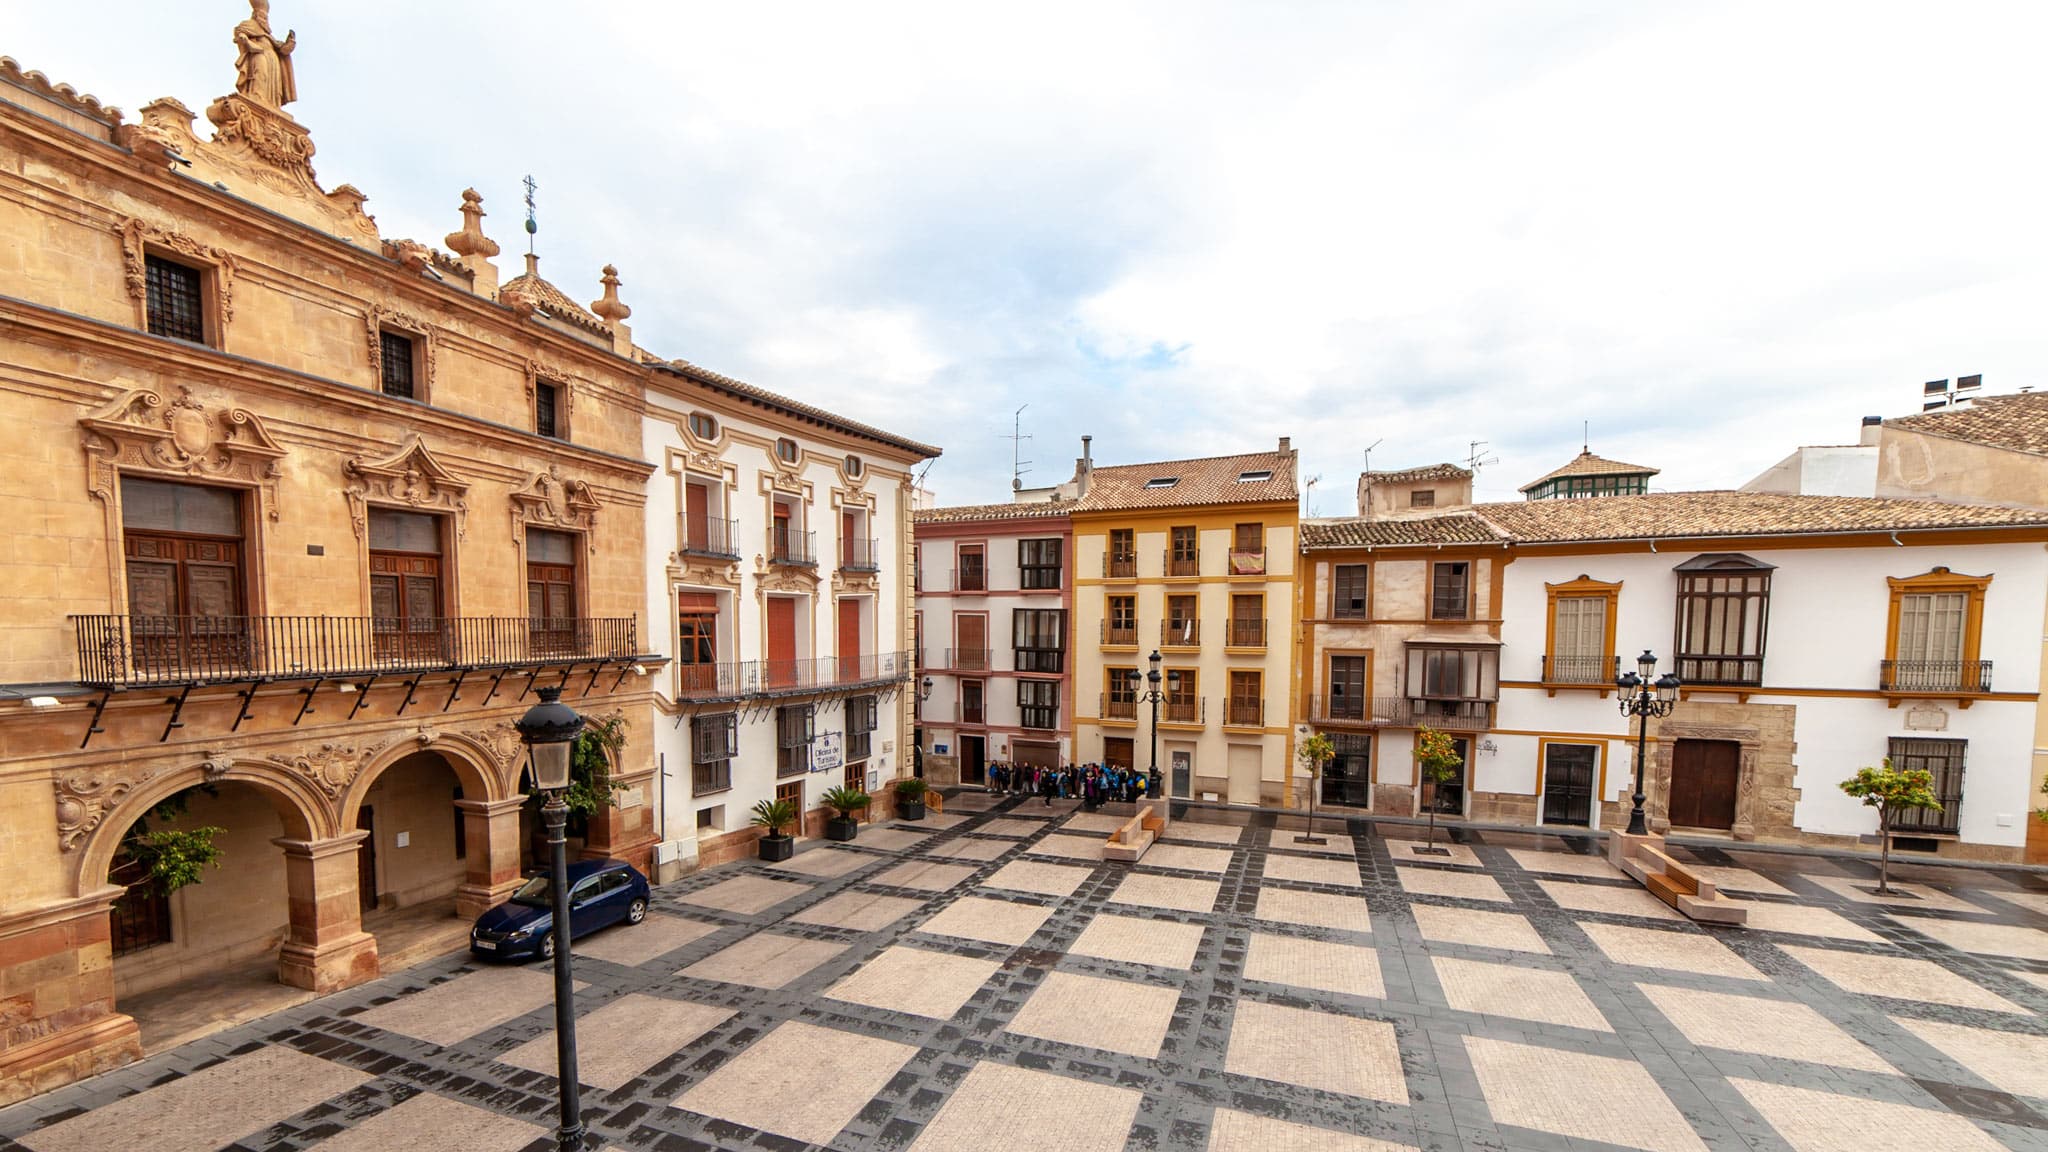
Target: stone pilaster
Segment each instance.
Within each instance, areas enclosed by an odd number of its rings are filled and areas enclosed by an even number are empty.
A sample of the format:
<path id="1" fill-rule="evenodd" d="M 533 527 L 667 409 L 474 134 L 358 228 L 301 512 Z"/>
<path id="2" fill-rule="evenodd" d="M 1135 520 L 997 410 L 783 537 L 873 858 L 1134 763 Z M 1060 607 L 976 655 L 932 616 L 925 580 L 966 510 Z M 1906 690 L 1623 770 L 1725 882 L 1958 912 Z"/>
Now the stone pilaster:
<path id="1" fill-rule="evenodd" d="M 289 935 L 279 952 L 280 982 L 324 994 L 363 983 L 379 976 L 376 940 L 362 929 L 358 883 L 358 850 L 368 832 L 356 831 L 327 840 L 304 841 L 281 838 L 273 841 L 285 854 L 289 900 Z"/>
<path id="2" fill-rule="evenodd" d="M 521 883 L 521 813 L 526 799 L 521 795 L 498 801 L 455 801 L 464 818 L 467 849 L 465 881 L 457 888 L 457 916 L 470 920 L 507 899 Z"/>
<path id="3" fill-rule="evenodd" d="M 86 896 L 11 914 L 0 922 L 0 1107 L 141 1058 L 139 1029 L 130 1017 L 115 1013 L 109 910 L 119 888 L 106 888 Z"/>

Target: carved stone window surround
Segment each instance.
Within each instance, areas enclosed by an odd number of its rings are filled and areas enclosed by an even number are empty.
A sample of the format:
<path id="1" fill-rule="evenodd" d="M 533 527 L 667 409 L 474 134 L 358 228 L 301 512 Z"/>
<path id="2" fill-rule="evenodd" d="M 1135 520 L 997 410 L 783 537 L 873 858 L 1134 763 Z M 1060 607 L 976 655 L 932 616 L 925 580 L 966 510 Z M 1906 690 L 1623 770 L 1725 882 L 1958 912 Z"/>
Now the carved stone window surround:
<path id="1" fill-rule="evenodd" d="M 432 403 L 435 356 L 435 329 L 423 319 L 412 313 L 372 304 L 364 312 L 370 374 L 370 386 L 374 391 L 382 388 L 382 334 L 386 331 L 398 332 L 413 338 L 415 347 L 414 399 L 423 403 Z"/>
<path id="2" fill-rule="evenodd" d="M 146 331 L 149 324 L 146 258 L 153 254 L 200 270 L 202 277 L 202 292 L 205 302 L 206 345 L 224 349 L 227 329 L 234 316 L 233 291 L 239 266 L 235 256 L 225 249 L 207 244 L 177 230 L 165 228 L 138 218 L 124 217 L 121 224 L 125 287 L 134 302 L 137 329 Z"/>
<path id="3" fill-rule="evenodd" d="M 525 394 L 529 410 L 529 426 L 537 429 L 537 407 L 538 385 L 544 382 L 555 386 L 556 392 L 555 428 L 552 439 L 567 443 L 572 440 L 574 400 L 578 379 L 565 372 L 542 364 L 534 359 L 525 362 Z"/>
<path id="4" fill-rule="evenodd" d="M 357 455 L 344 462 L 344 495 L 348 503 L 352 529 L 358 541 L 359 601 L 365 614 L 370 612 L 371 590 L 368 515 L 372 507 L 446 515 L 455 531 L 446 541 L 440 576 L 443 611 L 460 616 L 460 543 L 465 540 L 469 481 L 442 463 L 416 433 L 396 452 L 377 460 Z"/>
<path id="5" fill-rule="evenodd" d="M 562 531 L 575 537 L 577 553 L 576 611 L 579 616 L 587 615 L 593 575 L 593 532 L 601 506 L 585 480 L 561 478 L 557 465 L 551 464 L 545 471 L 535 473 L 511 492 L 508 498 L 518 577 L 522 587 L 526 578 L 528 528 Z"/>

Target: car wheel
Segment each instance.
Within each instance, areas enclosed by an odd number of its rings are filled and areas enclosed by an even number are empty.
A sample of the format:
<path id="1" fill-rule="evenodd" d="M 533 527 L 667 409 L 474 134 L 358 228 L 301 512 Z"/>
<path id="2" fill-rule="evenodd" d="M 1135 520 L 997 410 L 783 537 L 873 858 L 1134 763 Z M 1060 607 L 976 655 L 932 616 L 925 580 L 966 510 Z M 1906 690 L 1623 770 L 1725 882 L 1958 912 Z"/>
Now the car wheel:
<path id="1" fill-rule="evenodd" d="M 539 950 L 539 957 L 545 960 L 554 958 L 556 947 L 554 933 L 551 931 L 542 938 Z"/>
<path id="2" fill-rule="evenodd" d="M 630 924 L 639 924 L 645 919 L 647 911 L 647 901 L 643 899 L 635 899 L 628 907 L 625 920 Z"/>

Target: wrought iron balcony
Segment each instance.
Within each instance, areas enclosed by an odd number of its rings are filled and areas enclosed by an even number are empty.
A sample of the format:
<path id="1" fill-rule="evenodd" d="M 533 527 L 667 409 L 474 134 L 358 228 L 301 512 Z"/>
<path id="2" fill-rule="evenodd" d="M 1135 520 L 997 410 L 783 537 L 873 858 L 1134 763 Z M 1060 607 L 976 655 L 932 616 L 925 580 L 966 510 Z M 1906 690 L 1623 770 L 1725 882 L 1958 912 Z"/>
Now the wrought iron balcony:
<path id="1" fill-rule="evenodd" d="M 1542 667 L 1542 682 L 1548 684 L 1567 684 L 1611 687 L 1620 675 L 1619 657 L 1596 657 L 1544 655 Z"/>
<path id="2" fill-rule="evenodd" d="M 985 593 L 990 590 L 987 569 L 970 567 L 949 570 L 949 589 L 934 589 L 934 591 L 948 591 L 970 593 Z"/>
<path id="3" fill-rule="evenodd" d="M 1104 620 L 1101 627 L 1101 645 L 1108 647 L 1136 647 L 1138 643 L 1136 623 L 1125 625 L 1116 625 Z"/>
<path id="4" fill-rule="evenodd" d="M 985 723 L 985 705 L 979 702 L 970 704 L 963 702 L 956 702 L 955 711 L 956 722 L 964 724 L 981 725 Z"/>
<path id="5" fill-rule="evenodd" d="M 1162 723 L 1187 724 L 1206 724 L 1206 697 L 1179 697 L 1168 699 L 1162 704 L 1161 719 Z"/>
<path id="6" fill-rule="evenodd" d="M 1225 724 L 1229 726 L 1250 727 L 1264 726 L 1263 711 L 1265 702 L 1263 698 L 1247 697 L 1230 697 L 1227 702 Z"/>
<path id="7" fill-rule="evenodd" d="M 1245 550 L 1233 548 L 1229 554 L 1229 574 L 1233 576 L 1254 575 L 1264 575 L 1267 569 L 1265 548 L 1261 547 L 1253 550 Z"/>
<path id="8" fill-rule="evenodd" d="M 698 701 L 797 694 L 804 692 L 886 685 L 909 679 L 914 671 L 908 651 L 813 659 L 730 661 L 680 666 L 678 697 Z"/>
<path id="9" fill-rule="evenodd" d="M 687 555 L 737 559 L 740 554 L 738 542 L 738 521 L 713 518 L 698 522 L 685 522 L 681 551 Z"/>
<path id="10" fill-rule="evenodd" d="M 1176 621 L 1172 620 L 1161 622 L 1161 647 L 1199 647 L 1201 642 L 1201 623 L 1199 619 L 1188 618 Z"/>
<path id="11" fill-rule="evenodd" d="M 1267 644 L 1267 622 L 1262 619 L 1249 620 L 1233 619 L 1228 622 L 1227 646 L 1233 648 L 1264 648 Z"/>
<path id="12" fill-rule="evenodd" d="M 851 571 L 873 572 L 879 570 L 879 558 L 876 538 L 851 537 L 841 540 L 840 568 Z"/>
<path id="13" fill-rule="evenodd" d="M 946 650 L 946 667 L 955 670 L 977 672 L 989 671 L 992 666 L 992 648 L 956 648 Z"/>
<path id="14" fill-rule="evenodd" d="M 1969 694 L 1989 693 L 1992 689 L 1992 661 L 1892 661 L 1881 661 L 1880 690 L 1889 693 Z"/>
<path id="15" fill-rule="evenodd" d="M 353 678 L 406 672 L 630 660 L 640 656 L 636 618 L 579 618 L 471 617 L 410 619 L 332 616 L 190 616 L 74 615 L 80 683 L 103 687 L 199 684 L 280 679 Z"/>
<path id="16" fill-rule="evenodd" d="M 775 527 L 768 531 L 768 558 L 771 563 L 791 565 L 817 565 L 816 532 L 803 532 L 785 528 Z"/>
<path id="17" fill-rule="evenodd" d="M 1106 578 L 1118 579 L 1135 578 L 1137 574 L 1137 558 L 1134 553 L 1114 554 L 1105 554 L 1104 563 L 1104 574 Z"/>
<path id="18" fill-rule="evenodd" d="M 1384 726 L 1404 728 L 1428 727 L 1451 730 L 1484 730 L 1491 727 L 1493 701 L 1464 699 L 1398 697 L 1394 698 L 1375 698 L 1370 722 Z"/>
<path id="19" fill-rule="evenodd" d="M 1101 709 L 1100 714 L 1103 719 L 1116 720 L 1136 720 L 1137 706 L 1135 699 L 1117 699 L 1104 694 L 1101 698 Z"/>
<path id="20" fill-rule="evenodd" d="M 1351 695 L 1311 695 L 1308 699 L 1309 706 L 1308 715 L 1311 721 L 1316 723 L 1367 724 L 1374 722 L 1365 697 L 1355 694 Z"/>
<path id="21" fill-rule="evenodd" d="M 1200 554 L 1198 549 L 1188 554 L 1177 555 L 1170 549 L 1165 553 L 1164 570 L 1168 577 L 1200 577 Z"/>

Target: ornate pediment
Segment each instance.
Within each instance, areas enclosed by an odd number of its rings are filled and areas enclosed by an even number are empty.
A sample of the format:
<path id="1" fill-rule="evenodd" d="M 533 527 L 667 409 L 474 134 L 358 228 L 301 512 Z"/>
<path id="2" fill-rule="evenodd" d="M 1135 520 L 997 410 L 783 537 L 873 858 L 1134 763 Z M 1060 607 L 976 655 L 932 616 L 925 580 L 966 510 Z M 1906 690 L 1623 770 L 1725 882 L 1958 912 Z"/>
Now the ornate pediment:
<path id="1" fill-rule="evenodd" d="M 261 488 L 268 519 L 278 520 L 277 485 L 281 472 L 278 462 L 285 454 L 255 414 L 214 400 L 199 400 L 183 385 L 168 405 L 156 391 L 142 389 L 130 391 L 82 418 L 85 450 L 89 458 L 89 491 L 113 506 L 120 471 L 126 470 L 163 476 L 199 478 L 243 483 Z"/>
<path id="2" fill-rule="evenodd" d="M 185 163 L 175 167 L 182 175 L 210 184 L 218 181 L 231 183 L 239 194 L 273 211 L 372 246 L 380 240 L 374 219 L 363 210 L 365 194 L 346 183 L 329 192 L 321 189 L 310 161 L 316 151 L 306 129 L 283 111 L 238 92 L 213 101 L 205 111 L 215 130 L 211 140 L 201 140 L 195 131 L 195 113 L 174 99 L 155 100 L 141 109 L 142 124 L 125 127 L 121 139 L 147 157 L 150 168 L 160 171 L 174 170 L 164 150 L 174 150 Z"/>
<path id="3" fill-rule="evenodd" d="M 561 478 L 556 465 L 550 464 L 546 471 L 537 473 L 510 495 L 515 537 L 521 537 L 523 528 L 528 526 L 551 527 L 588 532 L 593 527 L 600 504 L 592 493 L 588 484 L 582 480 Z"/>
<path id="4" fill-rule="evenodd" d="M 736 590 L 741 587 L 741 570 L 737 559 L 710 557 L 671 551 L 668 556 L 666 571 L 671 584 L 698 586 L 714 585 L 727 587 Z"/>
<path id="5" fill-rule="evenodd" d="M 758 554 L 754 557 L 757 597 L 769 593 L 785 593 L 815 595 L 820 585 L 820 578 L 815 566 L 791 564 L 770 564 L 764 555 Z"/>
<path id="6" fill-rule="evenodd" d="M 458 540 L 465 536 L 468 482 L 442 464 L 416 434 L 400 451 L 384 459 L 352 457 L 343 466 L 346 482 L 344 491 L 349 503 L 354 532 L 360 539 L 367 532 L 367 511 L 371 504 L 448 512 L 454 517 Z"/>

